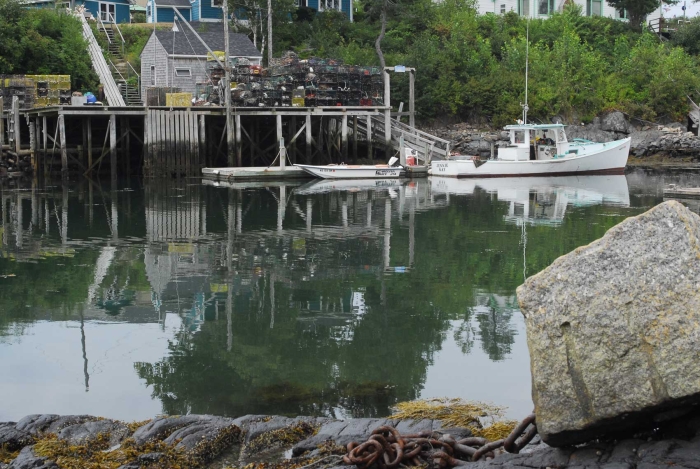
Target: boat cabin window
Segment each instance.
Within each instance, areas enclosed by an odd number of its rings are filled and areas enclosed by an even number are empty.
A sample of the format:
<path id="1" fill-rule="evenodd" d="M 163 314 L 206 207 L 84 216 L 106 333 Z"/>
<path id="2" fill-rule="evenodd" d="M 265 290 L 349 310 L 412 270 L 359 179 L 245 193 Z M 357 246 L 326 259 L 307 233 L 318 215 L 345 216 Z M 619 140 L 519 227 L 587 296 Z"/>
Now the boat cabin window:
<path id="1" fill-rule="evenodd" d="M 521 130 L 515 130 L 513 134 L 513 143 L 516 144 L 521 144 L 526 143 L 526 138 L 525 131 Z"/>

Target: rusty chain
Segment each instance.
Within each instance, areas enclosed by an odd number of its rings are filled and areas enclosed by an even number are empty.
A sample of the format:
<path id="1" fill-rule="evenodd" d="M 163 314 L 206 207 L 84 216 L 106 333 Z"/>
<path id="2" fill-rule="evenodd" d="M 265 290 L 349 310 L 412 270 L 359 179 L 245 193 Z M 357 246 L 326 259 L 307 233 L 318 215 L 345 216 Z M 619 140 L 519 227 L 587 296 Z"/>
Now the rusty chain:
<path id="1" fill-rule="evenodd" d="M 347 454 L 342 457 L 346 465 L 355 465 L 362 469 L 366 469 L 376 464 L 381 469 L 396 469 L 402 464 L 409 466 L 421 466 L 432 460 L 438 467 L 445 468 L 468 465 L 468 461 L 477 461 L 482 458 L 494 458 L 501 448 L 506 452 L 518 454 L 537 434 L 535 414 L 531 414 L 515 427 L 507 438 L 490 442 L 484 438 L 476 437 L 469 437 L 456 440 L 452 435 L 427 431 L 403 436 L 392 426 L 381 426 L 373 430 L 368 440 L 363 443 L 352 442 L 347 445 Z"/>

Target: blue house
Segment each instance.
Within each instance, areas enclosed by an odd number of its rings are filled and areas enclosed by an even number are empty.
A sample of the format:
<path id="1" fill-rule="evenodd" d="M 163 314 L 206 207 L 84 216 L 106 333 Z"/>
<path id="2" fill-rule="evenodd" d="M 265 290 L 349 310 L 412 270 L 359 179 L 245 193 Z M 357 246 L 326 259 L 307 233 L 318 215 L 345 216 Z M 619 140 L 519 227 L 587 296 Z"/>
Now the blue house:
<path id="1" fill-rule="evenodd" d="M 189 0 L 148 0 L 146 7 L 147 23 L 170 23 L 174 22 L 176 15 L 173 9 L 177 9 L 180 14 L 188 21 L 193 21 L 192 13 L 193 7 Z"/>
<path id="2" fill-rule="evenodd" d="M 70 2 L 72 8 L 82 5 L 85 7 L 87 13 L 89 13 L 95 18 L 99 17 L 104 23 L 130 23 L 130 10 L 131 4 L 130 0 L 110 0 L 106 1 L 88 0 L 74 0 Z M 31 8 L 47 8 L 45 7 L 55 8 L 57 4 L 66 4 L 67 2 L 59 0 L 24 0 L 24 5 Z"/>
<path id="3" fill-rule="evenodd" d="M 296 6 L 299 7 L 307 7 L 319 11 L 335 10 L 343 12 L 348 18 L 351 23 L 353 20 L 353 0 L 295 0 Z"/>

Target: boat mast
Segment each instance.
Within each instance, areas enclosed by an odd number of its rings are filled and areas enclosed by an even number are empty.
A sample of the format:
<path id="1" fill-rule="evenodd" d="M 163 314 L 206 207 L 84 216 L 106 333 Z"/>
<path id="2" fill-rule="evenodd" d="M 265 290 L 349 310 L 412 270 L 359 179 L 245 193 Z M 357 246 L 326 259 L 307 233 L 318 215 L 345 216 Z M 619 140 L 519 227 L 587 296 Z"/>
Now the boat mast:
<path id="1" fill-rule="evenodd" d="M 528 102 L 528 85 L 529 63 L 529 16 L 527 20 L 526 33 L 526 64 L 525 87 L 525 103 L 521 105 L 523 109 L 523 124 L 527 124 L 527 114 L 529 109 Z"/>

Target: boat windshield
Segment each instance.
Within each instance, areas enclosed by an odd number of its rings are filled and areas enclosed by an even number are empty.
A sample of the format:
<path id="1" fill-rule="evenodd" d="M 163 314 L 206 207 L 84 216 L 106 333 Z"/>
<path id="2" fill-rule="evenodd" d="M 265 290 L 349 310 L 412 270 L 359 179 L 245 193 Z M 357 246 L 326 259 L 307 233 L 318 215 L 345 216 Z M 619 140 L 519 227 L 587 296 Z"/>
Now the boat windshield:
<path id="1" fill-rule="evenodd" d="M 526 143 L 525 140 L 525 131 L 521 130 L 517 130 L 515 131 L 514 132 L 514 136 L 513 143 L 518 144 Z"/>

